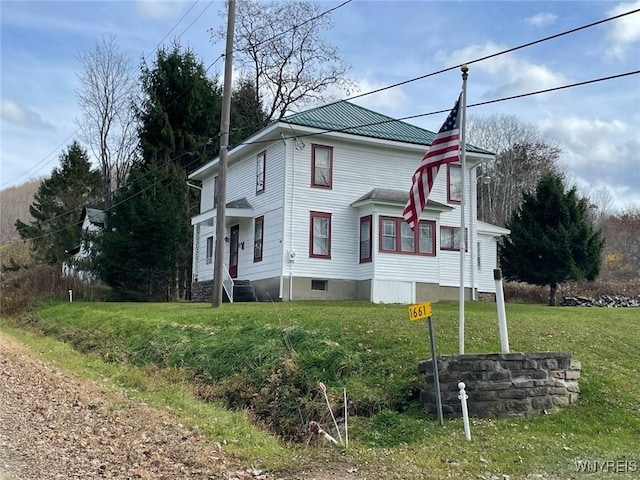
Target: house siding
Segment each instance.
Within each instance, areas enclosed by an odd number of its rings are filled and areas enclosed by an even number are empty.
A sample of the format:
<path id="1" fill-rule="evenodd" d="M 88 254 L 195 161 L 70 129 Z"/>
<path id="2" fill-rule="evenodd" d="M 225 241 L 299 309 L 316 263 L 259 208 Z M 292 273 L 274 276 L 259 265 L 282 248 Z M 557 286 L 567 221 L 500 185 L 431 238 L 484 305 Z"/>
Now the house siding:
<path id="1" fill-rule="evenodd" d="M 227 218 L 227 228 L 238 223 L 240 246 L 237 278 L 250 280 L 256 288 L 260 299 L 335 299 L 355 298 L 388 303 L 408 303 L 418 301 L 457 298 L 460 269 L 460 251 L 440 250 L 440 226 L 460 226 L 460 205 L 447 202 L 447 169 L 441 169 L 429 197 L 432 201 L 451 206 L 452 210 L 425 210 L 420 218 L 435 224 L 435 256 L 379 252 L 380 216 L 401 217 L 402 206 L 374 202 L 352 207 L 353 203 L 375 188 L 409 191 L 413 174 L 420 162 L 422 149 L 413 145 L 387 142 L 360 137 L 325 134 L 258 144 L 244 151 L 239 161 L 234 160 L 228 169 L 227 202 L 246 198 L 253 208 L 253 218 Z M 482 269 L 474 274 L 479 291 L 493 292 L 492 272 L 496 254 L 495 241 L 489 233 L 473 235 L 470 227 L 475 204 L 473 200 L 465 204 L 465 216 L 469 242 L 481 240 Z M 329 213 L 331 221 L 331 244 L 330 259 L 310 256 L 310 225 L 312 212 Z M 313 144 L 332 147 L 332 184 L 330 189 L 312 187 L 312 148 Z M 215 236 L 215 228 L 202 223 L 196 244 L 198 280 L 211 280 L 213 271 L 212 265 L 205 265 L 206 236 Z M 359 263 L 360 217 L 372 215 L 372 262 Z M 253 262 L 254 218 L 264 216 L 263 261 Z M 255 192 L 256 155 L 265 150 L 266 145 L 265 191 L 259 194 Z M 202 212 L 212 208 L 214 178 L 213 173 L 203 180 Z M 472 263 L 477 259 L 469 247 L 465 255 L 465 275 L 466 297 L 470 297 Z M 475 184 L 470 186 L 468 170 L 465 179 L 467 198 L 474 198 Z M 311 289 L 312 280 L 326 281 L 327 290 Z M 224 262 L 228 264 L 228 245 Z"/>

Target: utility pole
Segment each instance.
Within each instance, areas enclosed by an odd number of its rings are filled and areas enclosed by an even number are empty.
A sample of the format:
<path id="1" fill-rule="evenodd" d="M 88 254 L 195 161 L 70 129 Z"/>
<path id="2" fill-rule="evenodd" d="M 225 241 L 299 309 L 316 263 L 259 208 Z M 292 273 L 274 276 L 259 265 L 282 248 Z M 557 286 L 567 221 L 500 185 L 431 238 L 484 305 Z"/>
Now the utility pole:
<path id="1" fill-rule="evenodd" d="M 222 303 L 223 291 L 225 222 L 227 161 L 229 142 L 232 69 L 233 46 L 234 42 L 235 0 L 228 0 L 228 15 L 225 57 L 225 67 L 221 119 L 218 188 L 218 200 L 216 218 L 216 236 L 214 257 L 213 307 L 220 307 Z"/>

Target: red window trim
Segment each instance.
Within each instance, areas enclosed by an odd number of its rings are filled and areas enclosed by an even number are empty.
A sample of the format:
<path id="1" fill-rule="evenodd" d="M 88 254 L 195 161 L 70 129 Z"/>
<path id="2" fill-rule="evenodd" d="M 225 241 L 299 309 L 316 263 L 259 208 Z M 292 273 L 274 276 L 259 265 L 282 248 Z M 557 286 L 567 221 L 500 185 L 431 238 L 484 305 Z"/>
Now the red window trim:
<path id="1" fill-rule="evenodd" d="M 407 255 L 436 256 L 436 222 L 428 220 L 420 220 L 418 224 L 427 224 L 431 225 L 433 234 L 431 239 L 432 249 L 432 253 L 422 252 L 419 251 L 419 227 L 414 232 L 414 250 L 410 252 L 401 250 L 401 224 L 406 221 L 404 218 L 385 216 L 379 216 L 379 252 L 384 253 L 390 253 Z M 395 246 L 394 250 L 388 250 L 383 248 L 383 232 L 382 223 L 386 220 L 394 221 L 396 224 L 396 233 Z"/>
<path id="2" fill-rule="evenodd" d="M 439 242 L 441 251 L 453 251 L 457 252 L 460 251 L 460 248 L 442 247 L 442 233 L 441 233 L 443 229 L 448 229 L 453 230 L 454 235 L 460 235 L 455 231 L 458 230 L 459 232 L 460 227 L 456 226 L 452 226 L 440 225 L 440 237 Z M 468 234 L 468 230 L 465 226 L 465 252 L 468 252 L 469 241 Z"/>
<path id="3" fill-rule="evenodd" d="M 311 187 L 316 188 L 328 189 L 331 190 L 333 181 L 333 146 L 328 146 L 316 144 L 311 144 L 312 150 L 311 175 Z M 323 149 L 329 151 L 329 184 L 327 185 L 315 184 L 315 158 L 317 149 Z"/>
<path id="4" fill-rule="evenodd" d="M 462 173 L 462 169 L 461 165 L 455 164 L 447 164 L 447 202 L 451 204 L 460 204 L 461 202 L 460 200 L 454 199 L 451 196 L 451 174 L 450 172 L 452 168 L 455 168 L 460 169 L 461 175 Z"/>
<path id="5" fill-rule="evenodd" d="M 253 259 L 254 263 L 259 262 L 263 260 L 264 238 L 264 216 L 259 216 L 254 219 L 254 254 Z M 261 241 L 260 250 L 260 255 L 256 257 L 256 244 L 257 240 L 255 236 L 256 231 L 256 227 L 259 223 L 261 226 L 261 236 L 260 243 Z"/>
<path id="6" fill-rule="evenodd" d="M 309 247 L 309 257 L 314 258 L 331 259 L 331 213 L 312 211 L 310 213 L 310 224 Z M 314 232 L 314 220 L 317 218 L 324 218 L 328 219 L 328 237 L 327 254 L 314 254 L 313 250 Z"/>
<path id="7" fill-rule="evenodd" d="M 264 193 L 266 186 L 266 150 L 259 153 L 256 157 L 256 195 Z M 261 156 L 262 158 L 262 187 L 263 188 L 259 189 L 258 176 L 258 163 Z"/>
<path id="8" fill-rule="evenodd" d="M 367 263 L 372 262 L 373 244 L 372 245 L 373 227 L 373 215 L 366 215 L 368 216 L 361 217 L 360 220 L 359 241 L 360 239 L 359 248 L 359 263 Z M 368 237 L 369 245 L 369 253 L 368 257 L 362 257 L 362 238 L 360 237 L 362 230 L 362 223 L 369 221 L 369 239 Z"/>

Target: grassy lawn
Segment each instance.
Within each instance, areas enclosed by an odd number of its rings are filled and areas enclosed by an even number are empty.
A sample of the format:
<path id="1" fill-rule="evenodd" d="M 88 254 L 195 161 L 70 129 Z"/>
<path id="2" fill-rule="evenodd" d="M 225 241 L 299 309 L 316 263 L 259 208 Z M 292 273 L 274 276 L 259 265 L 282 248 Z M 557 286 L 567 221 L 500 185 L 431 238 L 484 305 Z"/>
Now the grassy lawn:
<path id="1" fill-rule="evenodd" d="M 285 468 L 303 458 L 348 456 L 379 471 L 381 478 L 472 478 L 487 473 L 522 478 L 537 472 L 548 478 L 597 478 L 593 473 L 577 473 L 576 460 L 636 462 L 639 471 L 616 474 L 614 478 L 636 478 L 640 471 L 640 311 L 634 309 L 556 308 L 514 304 L 506 305 L 511 351 L 570 351 L 582 364 L 580 403 L 555 414 L 533 419 L 471 420 L 472 442 L 465 442 L 461 419 L 445 420 L 444 427 L 423 414 L 417 398 L 422 383 L 416 364 L 430 357 L 426 324 L 409 322 L 406 307 L 358 302 L 330 303 L 315 302 L 293 303 L 227 304 L 216 310 L 205 304 L 130 304 L 74 302 L 44 305 L 18 324 L 66 342 L 85 355 L 79 355 L 66 346 L 22 334 L 22 338 L 75 371 L 87 376 L 106 377 L 155 403 L 167 405 L 216 440 L 224 439 L 236 455 L 271 468 Z M 328 431 L 332 431 L 318 383 L 325 382 L 333 405 L 338 405 L 346 387 L 350 408 L 350 450 L 346 454 L 322 445 L 310 448 L 279 441 L 251 425 L 248 417 L 288 438 L 300 439 L 309 420 L 320 420 Z M 468 303 L 466 309 L 466 353 L 499 352 L 499 337 L 494 303 Z M 457 354 L 457 302 L 443 302 L 432 306 L 439 354 Z M 194 381 L 199 386 L 191 390 L 214 403 L 203 403 L 187 392 Z M 251 409 L 249 414 L 228 411 L 220 405 Z"/>

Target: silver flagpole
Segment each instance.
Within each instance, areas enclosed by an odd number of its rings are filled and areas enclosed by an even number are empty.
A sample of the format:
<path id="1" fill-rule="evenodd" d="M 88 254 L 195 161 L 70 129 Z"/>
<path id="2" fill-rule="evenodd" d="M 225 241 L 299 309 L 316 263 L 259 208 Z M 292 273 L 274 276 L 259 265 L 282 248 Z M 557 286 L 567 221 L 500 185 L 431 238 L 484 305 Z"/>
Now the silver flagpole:
<path id="1" fill-rule="evenodd" d="M 461 151 L 460 155 L 461 167 L 461 203 L 460 201 L 461 216 L 459 236 L 460 258 L 460 274 L 459 297 L 459 354 L 464 354 L 465 307 L 464 305 L 465 297 L 464 274 L 465 252 L 466 248 L 465 223 L 465 187 L 466 163 L 466 86 L 468 75 L 468 66 L 465 64 L 461 66 L 463 84 L 462 88 L 461 123 L 460 124 L 461 134 L 460 138 L 461 144 Z"/>

